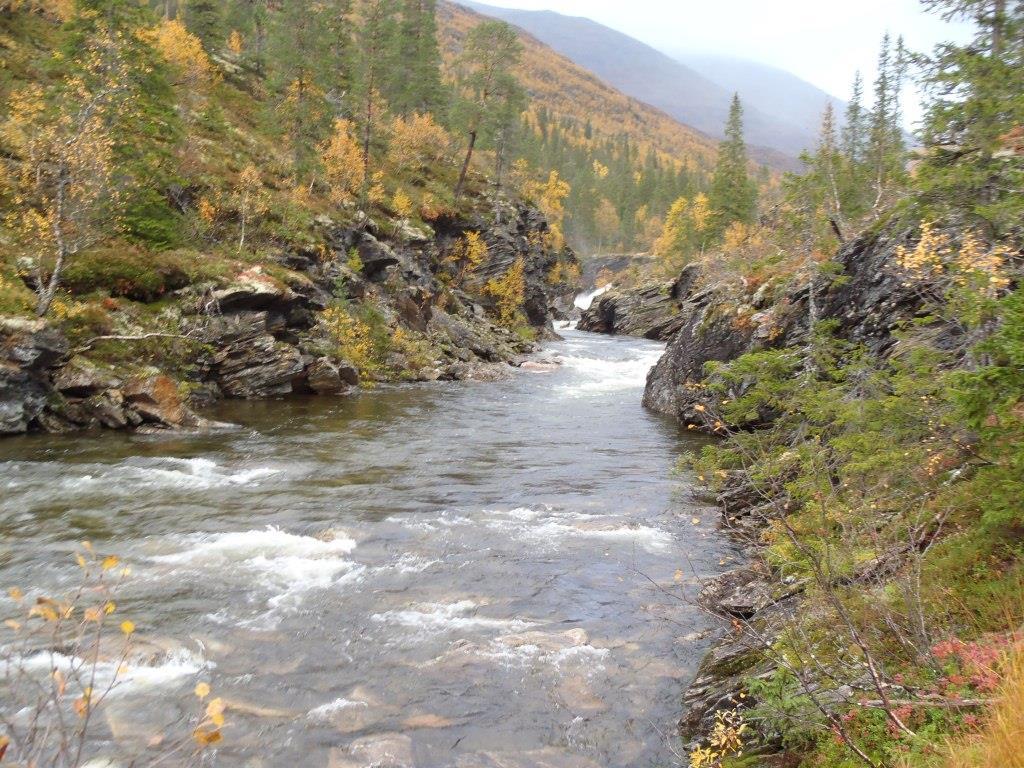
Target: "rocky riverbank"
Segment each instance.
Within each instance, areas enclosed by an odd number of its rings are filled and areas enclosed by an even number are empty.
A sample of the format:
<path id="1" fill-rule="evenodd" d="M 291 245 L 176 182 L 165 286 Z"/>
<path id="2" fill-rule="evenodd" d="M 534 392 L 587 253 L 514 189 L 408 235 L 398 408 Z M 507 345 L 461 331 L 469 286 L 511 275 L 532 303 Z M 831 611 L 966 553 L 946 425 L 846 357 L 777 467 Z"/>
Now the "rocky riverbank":
<path id="1" fill-rule="evenodd" d="M 838 340 L 855 344 L 884 359 L 901 351 L 901 331 L 925 316 L 927 296 L 909 285 L 900 273 L 894 255 L 898 246 L 907 243 L 908 233 L 893 224 L 848 243 L 836 256 L 836 269 L 812 281 L 796 279 L 784 284 L 765 283 L 757 287 L 715 284 L 701 278 L 680 280 L 678 326 L 663 357 L 650 373 L 644 397 L 645 407 L 673 416 L 694 429 L 715 431 L 707 415 L 720 412 L 720 406 L 743 395 L 756 382 L 747 379 L 728 391 L 713 394 L 708 385 L 716 382 L 706 364 L 732 361 L 747 353 L 770 349 L 805 349 L 811 325 L 828 320 Z M 713 499 L 722 510 L 721 525 L 741 546 L 750 563 L 705 584 L 700 596 L 701 606 L 722 621 L 723 633 L 704 659 L 684 696 L 680 731 L 693 748 L 705 743 L 720 713 L 747 709 L 759 703 L 749 681 L 770 681 L 786 664 L 773 650 L 784 631 L 791 629 L 803 603 L 803 584 L 781 576 L 764 555 L 762 534 L 794 511 L 780 486 L 779 496 L 767 496 L 742 471 L 716 478 Z M 939 324 L 917 328 L 947 350 L 964 345 L 953 326 Z M 749 734 L 757 749 L 769 754 L 781 745 L 781 735 L 756 728 Z M 751 414 L 744 423 L 730 426 L 750 429 L 773 422 L 774 413 Z M 617 307 L 637 307 L 642 293 L 616 302 Z M 824 689 L 818 698 L 827 708 L 833 694 Z"/>
<path id="2" fill-rule="evenodd" d="M 480 214 L 436 222 L 434 229 L 416 229 L 400 222 L 376 222 L 363 215 L 343 226 L 323 217 L 317 223 L 323 248 L 284 253 L 272 262 L 245 267 L 219 280 L 188 284 L 160 300 L 159 323 L 138 321 L 146 307 L 129 314 L 119 299 L 104 300 L 112 319 L 102 334 L 73 341 L 59 323 L 11 317 L 0 319 L 0 435 L 39 431 L 56 432 L 95 428 L 142 430 L 203 427 L 206 423 L 195 411 L 220 398 L 255 399 L 302 395 L 341 396 L 355 389 L 368 374 L 353 356 L 374 348 L 372 379 L 414 381 L 493 378 L 534 350 L 536 341 L 554 335 L 552 320 L 578 287 L 568 278 L 552 282 L 552 274 L 572 275 L 576 257 L 568 250 L 557 252 L 546 245 L 547 222 L 535 208 L 499 199 Z M 521 329 L 501 322 L 495 283 L 521 266 L 522 280 L 511 287 Z M 478 234 L 487 248 L 470 271 L 459 263 L 468 233 Z"/>

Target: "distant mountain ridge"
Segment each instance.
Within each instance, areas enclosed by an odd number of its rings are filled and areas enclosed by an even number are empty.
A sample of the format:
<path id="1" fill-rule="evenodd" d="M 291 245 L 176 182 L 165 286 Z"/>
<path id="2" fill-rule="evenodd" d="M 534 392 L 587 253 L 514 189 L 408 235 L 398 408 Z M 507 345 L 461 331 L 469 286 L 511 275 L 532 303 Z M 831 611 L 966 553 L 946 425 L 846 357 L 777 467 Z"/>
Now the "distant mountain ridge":
<path id="1" fill-rule="evenodd" d="M 485 15 L 501 19 L 520 28 L 622 92 L 659 109 L 688 126 L 716 139 L 722 135 L 732 94 L 738 90 L 745 104 L 746 135 L 755 158 L 781 169 L 799 168 L 796 157 L 815 143 L 822 113 L 830 100 L 840 110 L 844 103 L 785 71 L 752 62 L 684 54 L 681 61 L 631 37 L 586 18 L 567 16 L 550 11 L 530 11 L 495 7 L 469 0 L 458 0 L 462 4 Z"/>

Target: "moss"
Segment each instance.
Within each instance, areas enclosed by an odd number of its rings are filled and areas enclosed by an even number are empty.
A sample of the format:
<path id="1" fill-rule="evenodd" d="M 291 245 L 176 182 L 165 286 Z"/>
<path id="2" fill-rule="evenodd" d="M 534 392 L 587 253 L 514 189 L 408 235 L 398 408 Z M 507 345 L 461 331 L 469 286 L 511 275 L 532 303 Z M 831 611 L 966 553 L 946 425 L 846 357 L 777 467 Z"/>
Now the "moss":
<path id="1" fill-rule="evenodd" d="M 144 302 L 156 301 L 168 293 L 198 282 L 222 277 L 229 273 L 229 265 L 224 260 L 187 250 L 151 251 L 132 245 L 113 245 L 84 253 L 71 260 L 64 272 L 64 288 L 74 295 L 83 295 L 99 291 L 114 296 Z"/>

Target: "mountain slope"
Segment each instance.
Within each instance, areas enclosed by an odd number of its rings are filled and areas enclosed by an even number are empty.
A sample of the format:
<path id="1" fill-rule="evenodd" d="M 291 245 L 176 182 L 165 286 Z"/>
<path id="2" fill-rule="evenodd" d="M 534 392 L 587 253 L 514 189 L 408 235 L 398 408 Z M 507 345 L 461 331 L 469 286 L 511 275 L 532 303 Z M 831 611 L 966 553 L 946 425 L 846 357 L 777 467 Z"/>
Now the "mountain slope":
<path id="1" fill-rule="evenodd" d="M 774 119 L 807 136 L 813 143 L 815 130 L 820 123 L 826 105 L 830 103 L 840 116 L 846 108 L 846 103 L 787 71 L 757 62 L 707 54 L 682 52 L 673 52 L 673 56 L 687 66 L 730 92 L 738 92 L 746 105 L 762 113 L 772 115 Z"/>
<path id="2" fill-rule="evenodd" d="M 720 137 L 726 120 L 733 88 L 722 83 L 751 81 L 755 78 L 722 77 L 720 81 L 710 78 L 703 63 L 698 70 L 624 34 L 582 17 L 570 17 L 548 11 L 528 11 L 495 7 L 467 0 L 464 4 L 486 15 L 504 20 L 517 26 L 622 92 L 662 110 L 675 119 L 713 137 Z M 818 117 L 808 125 L 783 117 L 773 95 L 747 94 L 746 127 L 747 137 L 757 158 L 778 167 L 792 167 L 797 154 L 814 143 Z M 791 76 L 786 82 L 787 93 L 796 89 L 792 81 L 802 82 Z"/>
<path id="3" fill-rule="evenodd" d="M 523 62 L 517 74 L 529 93 L 532 107 L 543 107 L 558 118 L 566 118 L 582 126 L 589 122 L 595 133 L 610 138 L 627 134 L 635 144 L 645 150 L 649 147 L 670 158 L 697 168 L 708 169 L 713 165 L 717 150 L 717 142 L 648 104 L 623 94 L 529 34 L 523 34 L 522 39 L 524 47 Z M 445 2 L 438 7 L 438 21 L 442 48 L 449 59 L 461 50 L 462 40 L 470 28 L 483 21 L 485 17 L 461 5 Z"/>

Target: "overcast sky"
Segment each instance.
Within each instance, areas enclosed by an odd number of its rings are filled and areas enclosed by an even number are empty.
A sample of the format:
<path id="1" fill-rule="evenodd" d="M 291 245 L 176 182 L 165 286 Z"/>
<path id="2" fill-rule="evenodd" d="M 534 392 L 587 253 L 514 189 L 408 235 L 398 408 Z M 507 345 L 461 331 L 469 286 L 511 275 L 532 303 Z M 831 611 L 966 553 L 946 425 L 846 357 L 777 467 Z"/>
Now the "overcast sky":
<path id="1" fill-rule="evenodd" d="M 929 50 L 939 41 L 964 37 L 968 31 L 966 25 L 951 25 L 922 10 L 919 0 L 741 0 L 480 0 L 492 5 L 535 10 L 551 10 L 569 15 L 584 16 L 631 35 L 667 53 L 682 50 L 717 53 L 751 59 L 781 67 L 839 97 L 847 98 L 854 73 L 859 69 L 869 81 L 873 77 L 880 39 L 887 29 L 894 35 L 902 34 L 912 50 Z M 908 117 L 915 118 L 918 113 L 915 104 L 907 104 Z M 918 97 L 908 94 L 909 101 L 916 102 Z"/>

